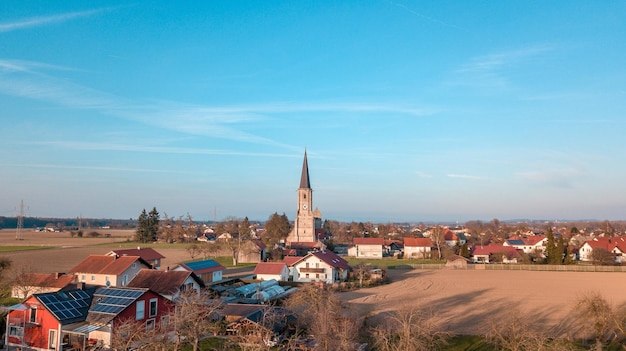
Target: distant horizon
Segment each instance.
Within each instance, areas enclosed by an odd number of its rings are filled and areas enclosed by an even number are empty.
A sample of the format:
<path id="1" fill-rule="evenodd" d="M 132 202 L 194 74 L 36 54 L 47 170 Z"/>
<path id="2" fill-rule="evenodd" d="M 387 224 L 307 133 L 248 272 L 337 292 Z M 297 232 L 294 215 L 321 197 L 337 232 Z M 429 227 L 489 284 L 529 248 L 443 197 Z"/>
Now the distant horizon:
<path id="1" fill-rule="evenodd" d="M 469 2 L 443 0 L 435 2 L 391 1 L 244 2 L 230 1 L 193 1 L 184 5 L 170 1 L 134 2 L 111 0 L 106 3 L 49 1 L 39 3 L 5 0 L 0 25 L 0 180 L 0 216 L 16 215 L 22 199 L 29 212 L 58 217 L 74 216 L 120 218 L 138 216 L 142 208 L 156 207 L 161 214 L 209 219 L 246 216 L 262 221 L 275 211 L 294 219 L 303 153 L 307 151 L 314 204 L 326 218 L 348 221 L 404 222 L 408 221 L 461 222 L 482 218 L 595 218 L 613 220 L 626 217 L 626 191 L 623 135 L 626 128 L 626 45 L 626 13 L 623 2 L 531 2 L 522 0 Z"/>
<path id="2" fill-rule="evenodd" d="M 411 220 L 404 220 L 392 221 L 384 220 L 380 221 L 372 220 L 339 220 L 331 218 L 321 218 L 324 220 L 336 221 L 344 223 L 356 222 L 380 224 L 390 223 L 397 224 L 417 224 L 421 223 L 428 224 L 444 224 L 451 225 L 455 224 L 462 225 L 474 221 L 480 221 L 484 223 L 488 223 L 495 219 L 502 223 L 512 224 L 513 223 L 562 223 L 585 222 L 602 222 L 606 221 L 613 222 L 626 222 L 626 220 L 620 219 L 616 220 L 600 219 L 555 219 L 551 220 L 547 219 L 503 219 L 499 218 L 481 219 L 470 219 L 463 221 L 459 221 Z M 95 220 L 93 221 L 117 221 L 121 222 L 126 221 L 136 221 L 138 217 L 120 218 L 96 217 L 80 217 L 83 221 Z M 62 220 L 71 221 L 78 220 L 79 217 L 62 217 L 34 216 L 23 216 L 26 218 L 44 220 Z M 204 223 L 220 223 L 229 220 L 228 218 L 241 219 L 247 216 L 239 217 L 228 216 L 220 220 L 206 219 L 197 219 L 192 216 L 193 222 Z M 254 222 L 265 223 L 274 212 L 273 212 L 266 218 L 261 220 L 248 217 L 249 222 Z M 0 217 L 13 220 L 17 220 L 18 216 L 0 216 Z M 159 212 L 161 221 L 164 219 L 163 214 Z M 290 222 L 294 221 L 286 214 Z M 4 227 L 9 229 L 12 227 Z M 282 213 L 277 214 L 282 215 Z"/>

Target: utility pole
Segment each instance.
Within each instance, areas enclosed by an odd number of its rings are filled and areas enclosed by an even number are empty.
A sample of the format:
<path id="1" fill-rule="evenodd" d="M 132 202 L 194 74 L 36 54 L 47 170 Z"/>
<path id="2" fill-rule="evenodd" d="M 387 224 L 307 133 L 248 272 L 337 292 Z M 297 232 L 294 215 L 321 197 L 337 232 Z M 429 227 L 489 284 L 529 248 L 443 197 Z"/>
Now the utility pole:
<path id="1" fill-rule="evenodd" d="M 16 240 L 23 240 L 22 235 L 23 225 L 24 207 L 23 200 L 21 200 L 19 213 L 18 216 L 17 221 Z"/>

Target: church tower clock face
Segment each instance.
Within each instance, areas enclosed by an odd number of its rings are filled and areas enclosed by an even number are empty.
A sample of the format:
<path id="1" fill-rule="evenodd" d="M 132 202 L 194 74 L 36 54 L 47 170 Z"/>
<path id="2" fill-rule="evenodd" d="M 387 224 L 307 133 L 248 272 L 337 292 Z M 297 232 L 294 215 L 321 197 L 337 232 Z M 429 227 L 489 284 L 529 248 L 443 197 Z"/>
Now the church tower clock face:
<path id="1" fill-rule="evenodd" d="M 307 204 L 303 204 L 302 206 L 303 210 L 307 210 L 308 208 Z"/>

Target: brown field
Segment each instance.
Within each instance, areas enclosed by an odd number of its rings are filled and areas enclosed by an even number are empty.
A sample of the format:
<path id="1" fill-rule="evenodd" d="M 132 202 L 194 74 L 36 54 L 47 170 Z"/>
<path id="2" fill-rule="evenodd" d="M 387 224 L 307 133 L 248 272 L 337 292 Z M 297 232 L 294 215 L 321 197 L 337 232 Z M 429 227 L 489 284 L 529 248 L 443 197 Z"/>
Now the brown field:
<path id="1" fill-rule="evenodd" d="M 441 270 L 389 270 L 388 274 L 392 280 L 391 284 L 349 292 L 341 294 L 341 298 L 357 305 L 374 318 L 384 318 L 389 311 L 416 306 L 426 307 L 441 323 L 445 330 L 461 334 L 484 334 L 492 324 L 519 313 L 532 317 L 532 322 L 557 335 L 562 328 L 567 329 L 568 316 L 578 298 L 591 292 L 599 292 L 609 301 L 616 305 L 626 304 L 626 273 L 508 271 L 486 270 L 464 270 L 445 269 Z M 26 266 L 37 272 L 66 272 L 90 254 L 105 254 L 133 235 L 133 231 L 121 231 L 111 230 L 103 231 L 111 234 L 111 238 L 73 238 L 67 233 L 40 233 L 29 231 L 23 232 L 23 240 L 15 240 L 15 230 L 0 230 L 0 246 L 51 246 L 55 248 L 1 253 L 0 256 L 11 258 L 15 266 Z M 190 259 L 185 248 L 155 248 L 165 256 L 162 266 L 167 267 Z"/>
<path id="2" fill-rule="evenodd" d="M 0 246 L 29 246 L 52 247 L 36 250 L 30 250 L 7 252 L 0 252 L 0 257 L 6 257 L 12 260 L 12 264 L 17 267 L 27 267 L 33 271 L 46 273 L 61 272 L 66 272 L 91 254 L 105 254 L 113 249 L 122 247 L 121 243 L 125 242 L 134 235 L 134 230 L 96 230 L 103 234 L 111 234 L 111 237 L 99 237 L 95 238 L 87 237 L 71 237 L 69 232 L 63 232 L 49 233 L 26 230 L 22 232 L 22 240 L 16 240 L 16 231 L 4 229 L 0 231 Z M 160 253 L 166 257 L 162 262 L 162 267 L 173 266 L 181 262 L 191 260 L 185 248 L 168 248 L 155 248 Z"/>
<path id="3" fill-rule="evenodd" d="M 626 273 L 574 272 L 553 272 L 443 269 L 439 270 L 390 270 L 389 275 L 394 282 L 390 284 L 341 294 L 343 300 L 358 304 L 374 318 L 383 318 L 389 311 L 418 306 L 424 307 L 434 315 L 444 330 L 459 334 L 485 334 L 494 323 L 501 322 L 515 314 L 529 317 L 533 324 L 555 336 L 564 335 L 563 330 L 576 336 L 576 330 L 571 327 L 569 317 L 577 299 L 586 294 L 597 292 L 614 305 L 626 304 Z"/>

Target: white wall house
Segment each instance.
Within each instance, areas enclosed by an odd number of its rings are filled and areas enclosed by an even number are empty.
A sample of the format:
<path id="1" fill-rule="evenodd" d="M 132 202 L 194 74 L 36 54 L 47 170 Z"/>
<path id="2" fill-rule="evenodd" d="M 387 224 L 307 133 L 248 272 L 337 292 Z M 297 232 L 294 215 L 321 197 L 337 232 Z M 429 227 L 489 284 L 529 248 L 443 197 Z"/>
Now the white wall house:
<path id="1" fill-rule="evenodd" d="M 295 272 L 292 280 L 299 282 L 322 282 L 330 284 L 347 280 L 350 267 L 348 263 L 343 258 L 328 250 L 324 250 L 308 254 L 293 264 Z"/>

